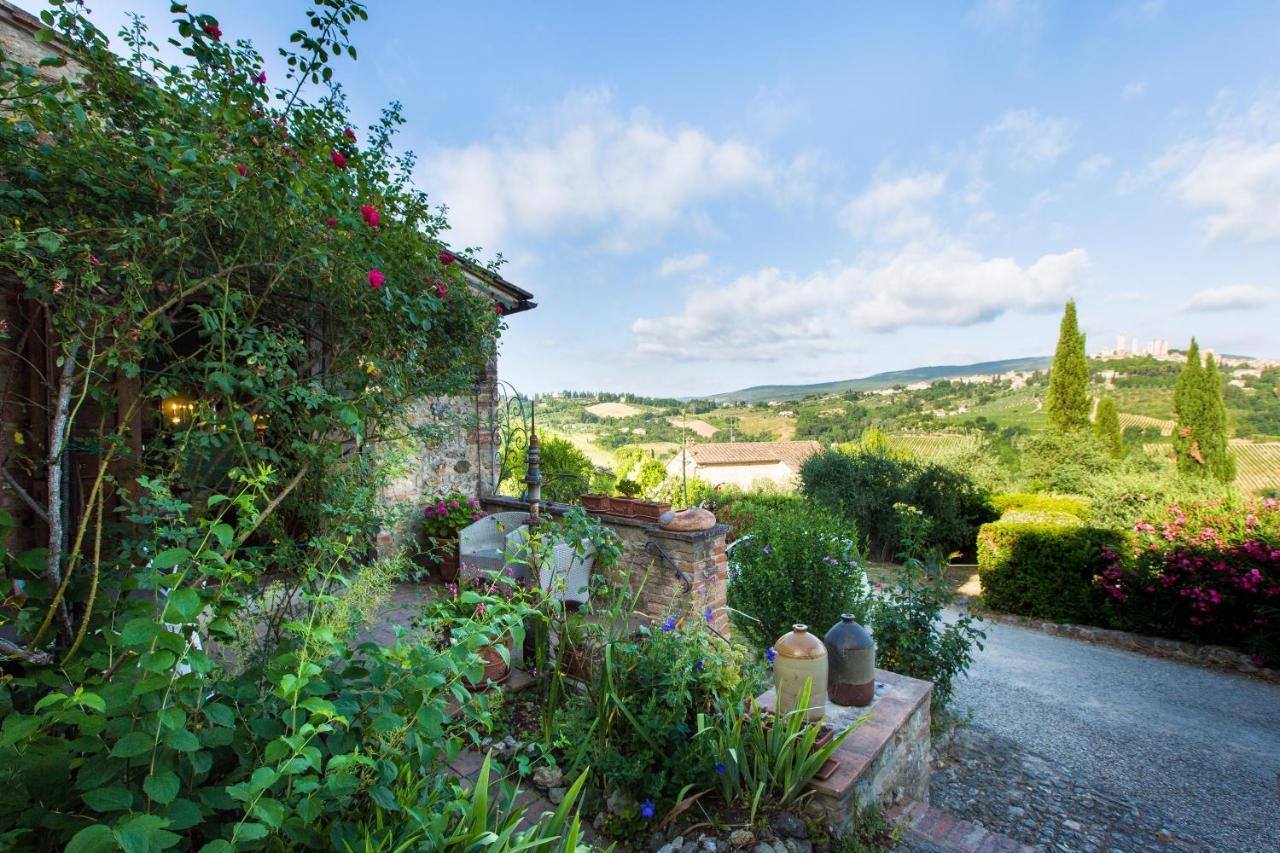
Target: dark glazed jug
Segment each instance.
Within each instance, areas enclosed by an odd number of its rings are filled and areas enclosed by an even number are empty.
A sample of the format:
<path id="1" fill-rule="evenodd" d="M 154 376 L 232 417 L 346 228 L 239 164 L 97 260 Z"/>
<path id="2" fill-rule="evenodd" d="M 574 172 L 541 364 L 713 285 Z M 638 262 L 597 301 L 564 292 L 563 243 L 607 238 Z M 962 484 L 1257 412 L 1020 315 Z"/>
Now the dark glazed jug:
<path id="1" fill-rule="evenodd" d="M 827 650 L 829 664 L 828 697 L 833 703 L 849 706 L 868 706 L 874 697 L 875 683 L 875 642 L 864 627 L 855 622 L 852 614 L 841 615 L 841 620 L 828 631 L 823 640 Z"/>

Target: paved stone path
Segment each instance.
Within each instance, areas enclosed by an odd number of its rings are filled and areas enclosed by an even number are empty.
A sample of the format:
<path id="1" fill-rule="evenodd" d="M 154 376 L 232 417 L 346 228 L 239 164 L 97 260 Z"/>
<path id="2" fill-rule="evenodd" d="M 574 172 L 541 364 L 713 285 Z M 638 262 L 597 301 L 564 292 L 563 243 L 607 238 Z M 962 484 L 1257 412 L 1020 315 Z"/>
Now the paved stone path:
<path id="1" fill-rule="evenodd" d="M 958 733 L 953 749 L 936 770 L 931 790 L 932 803 L 1023 842 L 1052 849 L 1280 851 L 1280 686 L 1232 674 L 1055 636 L 1012 625 L 990 625 L 985 649 L 957 689 L 957 708 L 974 712 L 972 724 Z"/>

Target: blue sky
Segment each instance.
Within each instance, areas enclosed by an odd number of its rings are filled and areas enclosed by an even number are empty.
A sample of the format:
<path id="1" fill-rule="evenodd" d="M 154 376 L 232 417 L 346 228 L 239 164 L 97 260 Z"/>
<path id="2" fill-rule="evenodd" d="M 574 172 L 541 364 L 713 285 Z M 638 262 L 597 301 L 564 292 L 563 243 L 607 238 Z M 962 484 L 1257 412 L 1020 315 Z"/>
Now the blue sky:
<path id="1" fill-rule="evenodd" d="M 451 208 L 452 242 L 505 255 L 504 275 L 538 295 L 538 310 L 513 317 L 503 348 L 502 375 L 524 391 L 603 388 L 667 395 L 710 393 L 754 384 L 842 379 L 890 369 L 1050 353 L 1063 300 L 1074 296 L 1093 352 L 1123 334 L 1184 344 L 1192 334 L 1216 351 L 1280 357 L 1280 4 L 1239 2 L 1049 2 L 758 4 L 417 3 L 371 0 L 370 21 L 353 31 L 361 59 L 338 66 L 357 120 L 367 123 L 388 100 L 400 100 L 408 121 L 401 142 L 420 154 L 419 185 Z M 303 2 L 211 0 L 190 7 L 217 15 L 226 38 L 248 38 L 269 56 L 300 20 Z M 98 23 L 113 33 L 132 8 L 161 32 L 170 15 L 159 0 L 89 0 Z"/>

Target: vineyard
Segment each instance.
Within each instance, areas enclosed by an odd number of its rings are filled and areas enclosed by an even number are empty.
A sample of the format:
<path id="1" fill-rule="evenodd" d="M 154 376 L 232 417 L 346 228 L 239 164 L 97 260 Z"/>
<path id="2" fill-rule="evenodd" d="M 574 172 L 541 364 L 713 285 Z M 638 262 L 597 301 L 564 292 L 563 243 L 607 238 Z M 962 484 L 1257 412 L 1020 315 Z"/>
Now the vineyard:
<path id="1" fill-rule="evenodd" d="M 1254 442 L 1243 439 L 1231 439 L 1230 444 L 1237 461 L 1237 475 L 1234 485 L 1244 495 L 1257 495 L 1271 489 L 1280 489 L 1280 442 Z M 1174 462 L 1171 445 L 1165 443 L 1144 444 L 1144 449 L 1151 457 L 1172 466 Z"/>
<path id="2" fill-rule="evenodd" d="M 887 436 L 890 446 L 900 450 L 904 450 L 921 459 L 930 460 L 941 458 L 962 451 L 976 448 L 978 440 L 974 434 L 968 433 L 895 433 Z"/>
<path id="3" fill-rule="evenodd" d="M 1140 428 L 1154 427 L 1158 428 L 1162 436 L 1170 436 L 1176 423 L 1172 420 L 1163 419 L 1142 415 L 1123 413 L 1118 414 L 1120 425 L 1122 430 L 1132 426 Z"/>

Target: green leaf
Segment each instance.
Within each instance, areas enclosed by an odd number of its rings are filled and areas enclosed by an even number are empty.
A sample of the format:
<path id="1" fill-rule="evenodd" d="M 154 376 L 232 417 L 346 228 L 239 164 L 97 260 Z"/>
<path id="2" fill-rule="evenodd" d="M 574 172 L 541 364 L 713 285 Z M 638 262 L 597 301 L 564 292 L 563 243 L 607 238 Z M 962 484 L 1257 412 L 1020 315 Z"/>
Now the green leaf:
<path id="1" fill-rule="evenodd" d="M 182 831 L 198 825 L 203 822 L 204 816 L 199 806 L 193 800 L 178 798 L 173 801 L 164 812 L 164 816 L 170 820 L 169 829 L 176 831 Z"/>
<path id="2" fill-rule="evenodd" d="M 166 743 L 179 752 L 194 752 L 200 750 L 200 744 L 198 739 L 192 732 L 182 729 L 183 730 L 170 731 L 166 732 L 162 738 Z"/>
<path id="3" fill-rule="evenodd" d="M 207 705 L 203 709 L 205 714 L 211 723 L 216 726 L 231 727 L 235 725 L 235 716 L 233 710 L 227 705 L 215 703 Z"/>
<path id="4" fill-rule="evenodd" d="M 115 829 L 116 839 L 122 849 L 128 853 L 147 853 L 170 846 L 181 841 L 181 837 L 165 830 L 169 823 L 167 819 L 154 815 L 139 814 L 131 817 Z"/>
<path id="5" fill-rule="evenodd" d="M 37 243 L 42 249 L 51 254 L 56 253 L 61 247 L 61 240 L 57 235 L 51 232 L 45 232 L 38 237 Z"/>
<path id="6" fill-rule="evenodd" d="M 262 798 L 255 805 L 252 810 L 253 815 L 259 818 L 273 829 L 279 829 L 285 817 L 285 806 L 275 799 L 267 798 Z"/>
<path id="7" fill-rule="evenodd" d="M 400 807 L 393 794 L 387 787 L 379 785 L 370 789 L 370 797 L 378 806 L 387 811 L 401 811 Z"/>
<path id="8" fill-rule="evenodd" d="M 247 822 L 239 825 L 236 835 L 237 840 L 242 841 L 252 841 L 264 838 L 269 834 L 268 828 L 261 823 Z"/>
<path id="9" fill-rule="evenodd" d="M 221 547 L 224 551 L 230 547 L 234 539 L 234 529 L 229 525 L 225 523 L 220 523 L 212 526 L 212 533 L 218 540 Z"/>
<path id="10" fill-rule="evenodd" d="M 151 564 L 154 569 L 164 569 L 171 568 L 192 557 L 192 553 L 187 548 L 172 548 L 164 551 L 159 554 L 153 559 Z"/>
<path id="11" fill-rule="evenodd" d="M 166 805 L 172 802 L 177 795 L 180 787 L 178 775 L 170 770 L 149 774 L 143 785 L 144 791 L 151 800 L 162 805 Z"/>
<path id="12" fill-rule="evenodd" d="M 124 644 L 130 646 L 142 646 L 147 645 L 154 639 L 161 629 L 160 625 L 152 618 L 138 617 L 131 620 L 124 625 L 121 634 L 121 639 Z"/>
<path id="13" fill-rule="evenodd" d="M 82 798 L 87 805 L 95 811 L 100 812 L 121 811 L 129 809 L 133 801 L 133 794 L 125 788 L 117 786 L 98 788 L 83 792 Z"/>
<path id="14" fill-rule="evenodd" d="M 206 844 L 200 849 L 199 853 L 233 853 L 235 848 L 228 841 L 221 839 L 217 839 Z"/>
<path id="15" fill-rule="evenodd" d="M 72 837 L 65 849 L 65 853 L 99 853 L 99 851 L 113 851 L 118 850 L 114 835 L 109 827 L 102 824 L 95 824 L 83 828 Z"/>
<path id="16" fill-rule="evenodd" d="M 191 588 L 183 588 L 173 592 L 169 595 L 165 612 L 167 621 L 182 622 L 193 622 L 203 606 L 203 602 L 198 591 Z M 178 618 L 169 618 L 174 615 Z"/>
<path id="17" fill-rule="evenodd" d="M 153 745 L 153 738 L 145 733 L 136 731 L 125 734 L 111 749 L 110 756 L 120 758 L 132 758 L 149 752 Z"/>

